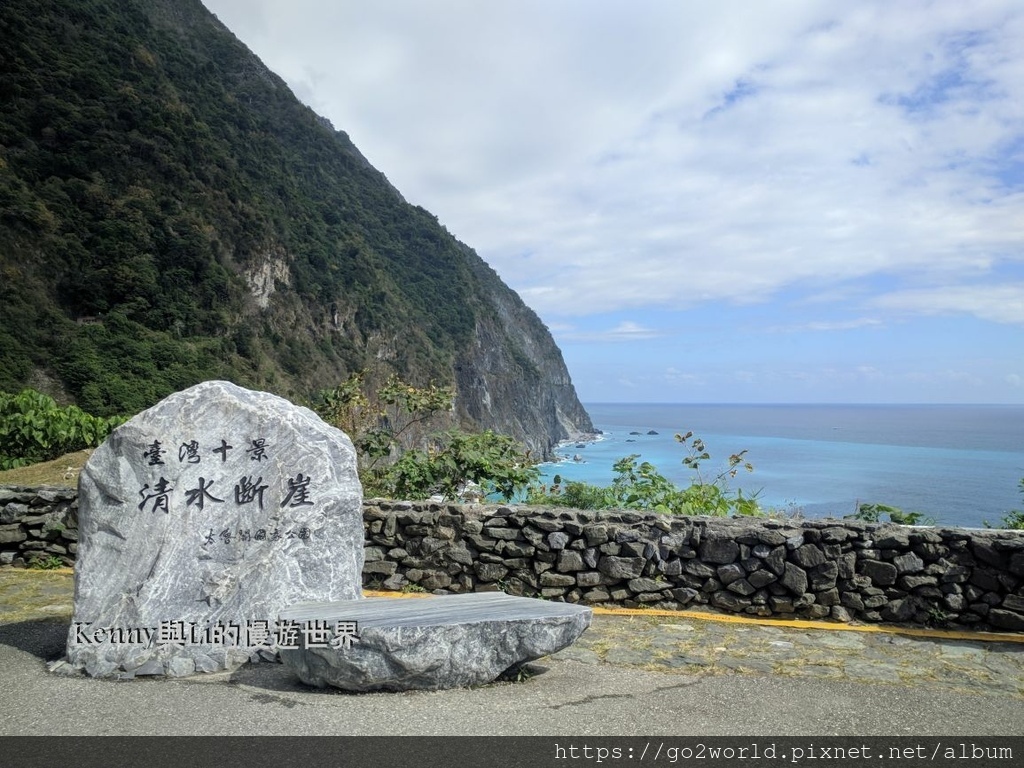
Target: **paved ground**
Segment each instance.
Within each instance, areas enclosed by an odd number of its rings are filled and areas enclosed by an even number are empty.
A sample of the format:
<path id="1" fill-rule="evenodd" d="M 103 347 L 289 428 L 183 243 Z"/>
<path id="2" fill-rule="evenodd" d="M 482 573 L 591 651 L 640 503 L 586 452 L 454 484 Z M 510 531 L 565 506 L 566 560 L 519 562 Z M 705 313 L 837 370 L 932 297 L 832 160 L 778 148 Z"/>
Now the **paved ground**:
<path id="1" fill-rule="evenodd" d="M 698 619 L 685 613 L 673 617 L 596 615 L 593 626 L 575 646 L 533 665 L 534 676 L 524 682 L 501 683 L 470 690 L 357 695 L 310 690 L 292 679 L 279 664 L 252 665 L 232 674 L 177 680 L 139 680 L 120 683 L 48 674 L 45 661 L 61 657 L 73 599 L 70 574 L 0 569 L 0 735 L 142 734 L 183 735 L 677 735 L 1015 735 L 1024 733 L 1024 643 L 917 638 L 891 634 L 819 630 Z"/>
<path id="2" fill-rule="evenodd" d="M 1024 644 L 909 637 L 890 633 L 790 628 L 760 623 L 739 624 L 716 620 L 694 620 L 683 614 L 678 617 L 598 617 L 594 632 L 588 632 L 577 644 L 557 654 L 555 658 L 642 668 L 654 671 L 681 670 L 688 673 L 769 675 L 775 677 L 825 679 L 890 686 L 908 686 L 986 695 L 1003 695 L 1024 701 Z"/>

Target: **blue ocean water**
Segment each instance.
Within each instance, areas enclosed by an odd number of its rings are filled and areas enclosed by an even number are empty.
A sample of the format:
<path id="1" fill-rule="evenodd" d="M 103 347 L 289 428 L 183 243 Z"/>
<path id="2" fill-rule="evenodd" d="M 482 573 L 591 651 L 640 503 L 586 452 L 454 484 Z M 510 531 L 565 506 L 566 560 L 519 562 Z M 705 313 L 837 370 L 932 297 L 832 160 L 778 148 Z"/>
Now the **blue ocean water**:
<path id="1" fill-rule="evenodd" d="M 854 512 L 858 502 L 881 503 L 925 513 L 944 525 L 980 527 L 987 521 L 996 525 L 1009 510 L 1024 508 L 1018 483 L 1024 476 L 1024 406 L 946 405 L 774 405 L 588 404 L 587 408 L 596 427 L 605 433 L 594 443 L 564 445 L 557 453 L 571 460 L 542 465 L 544 483 L 558 473 L 562 478 L 606 485 L 613 479 L 612 463 L 624 456 L 637 454 L 679 485 L 689 484 L 693 474 L 681 464 L 686 452 L 673 435 L 690 431 L 702 438 L 711 457 L 701 468 L 713 474 L 725 466 L 730 454 L 746 449 L 755 472 L 740 472 L 730 485 L 749 494 L 757 492 L 763 505 L 777 508 L 798 507 L 806 517 L 846 516 Z"/>

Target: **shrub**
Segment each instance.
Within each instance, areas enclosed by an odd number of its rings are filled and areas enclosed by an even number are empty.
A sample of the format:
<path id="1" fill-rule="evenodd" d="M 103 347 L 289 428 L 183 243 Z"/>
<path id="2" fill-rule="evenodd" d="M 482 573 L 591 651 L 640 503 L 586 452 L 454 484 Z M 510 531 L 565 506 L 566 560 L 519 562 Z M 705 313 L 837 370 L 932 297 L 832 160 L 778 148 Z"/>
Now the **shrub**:
<path id="1" fill-rule="evenodd" d="M 351 374 L 348 379 L 336 388 L 320 392 L 313 409 L 326 421 L 342 430 L 351 437 L 359 455 L 360 468 L 372 470 L 397 457 L 403 448 L 416 441 L 428 429 L 436 423 L 436 417 L 451 411 L 454 401 L 454 390 L 433 385 L 423 388 L 412 387 L 393 374 L 376 392 L 368 392 L 364 372 Z"/>
<path id="2" fill-rule="evenodd" d="M 120 417 L 103 418 L 90 415 L 76 406 L 61 407 L 50 397 L 31 389 L 26 389 L 16 395 L 0 392 L 0 470 L 15 468 L 53 459 L 70 452 L 98 446 L 114 428 L 125 420 Z"/>
<path id="3" fill-rule="evenodd" d="M 1018 510 L 1011 510 L 1002 518 L 998 527 L 1003 529 L 1018 530 L 1024 530 L 1024 511 Z M 1024 494 L 1024 477 L 1019 482 L 1020 493 Z M 993 527 L 987 521 L 983 521 L 986 527 Z"/>
<path id="4" fill-rule="evenodd" d="M 396 498 L 421 499 L 436 495 L 448 500 L 460 495 L 472 484 L 478 485 L 483 495 L 497 494 L 507 501 L 523 491 L 538 478 L 539 471 L 523 448 L 512 438 L 489 431 L 481 433 L 467 433 L 454 430 L 446 433 L 435 446 L 425 450 L 408 450 L 387 470 L 375 477 L 379 494 Z"/>
<path id="5" fill-rule="evenodd" d="M 360 477 L 367 495 L 421 500 L 438 494 L 446 499 L 460 495 L 472 484 L 479 485 L 483 495 L 497 494 L 508 501 L 537 480 L 539 472 L 529 454 L 512 438 L 492 432 L 469 433 L 458 430 L 430 433 L 441 415 L 451 411 L 454 400 L 453 389 L 433 385 L 423 388 L 412 387 L 393 374 L 376 392 L 367 392 L 363 374 L 357 372 L 337 388 L 321 392 L 315 408 L 322 418 L 347 432 L 351 437 L 359 455 Z"/>
<path id="6" fill-rule="evenodd" d="M 720 516 L 734 515 L 757 516 L 764 514 L 757 501 L 757 496 L 744 496 L 742 490 L 731 491 L 728 481 L 736 476 L 741 468 L 751 473 L 754 467 L 745 459 L 746 451 L 731 455 L 725 467 L 709 478 L 701 470 L 701 465 L 711 458 L 702 440 L 689 432 L 675 435 L 676 441 L 686 447 L 687 455 L 681 462 L 694 473 L 690 486 L 680 488 L 662 474 L 649 462 L 638 462 L 639 454 L 634 454 L 620 459 L 612 466 L 616 474 L 611 485 L 606 487 L 572 481 L 562 487 L 557 476 L 552 486 L 536 486 L 530 489 L 527 502 L 532 504 L 562 506 L 586 509 L 636 509 L 672 514 Z"/>
<path id="7" fill-rule="evenodd" d="M 28 565 L 29 569 L 42 570 L 54 570 L 64 567 L 64 563 L 57 555 L 51 555 L 44 557 L 40 555 L 31 560 Z"/>
<path id="8" fill-rule="evenodd" d="M 930 516 L 920 512 L 906 512 L 897 507 L 876 503 L 858 503 L 855 514 L 845 516 L 845 519 L 855 519 L 870 522 L 883 522 L 885 517 L 890 522 L 905 525 L 935 525 L 936 521 Z"/>

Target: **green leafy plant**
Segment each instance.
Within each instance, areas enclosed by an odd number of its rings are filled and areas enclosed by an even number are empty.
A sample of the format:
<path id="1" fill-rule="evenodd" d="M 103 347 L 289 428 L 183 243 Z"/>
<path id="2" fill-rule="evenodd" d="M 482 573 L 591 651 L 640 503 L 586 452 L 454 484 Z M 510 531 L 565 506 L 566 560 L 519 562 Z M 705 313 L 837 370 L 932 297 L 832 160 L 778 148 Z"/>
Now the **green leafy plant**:
<path id="1" fill-rule="evenodd" d="M 1024 511 L 1011 511 L 1004 516 L 1001 521 L 1000 527 L 1004 529 L 1019 530 L 1024 530 Z"/>
<path id="2" fill-rule="evenodd" d="M 703 471 L 701 466 L 712 458 L 703 441 L 689 432 L 675 435 L 676 441 L 685 446 L 687 453 L 681 463 L 694 473 L 690 485 L 680 488 L 663 475 L 649 462 L 639 462 L 639 454 L 622 457 L 612 466 L 616 474 L 610 486 L 603 487 L 585 483 L 569 482 L 563 487 L 557 475 L 552 486 L 532 486 L 527 499 L 528 503 L 591 509 L 639 509 L 671 514 L 722 516 L 732 515 L 757 516 L 765 514 L 757 500 L 757 494 L 745 496 L 741 489 L 732 490 L 728 483 L 741 469 L 752 473 L 753 465 L 745 459 L 746 450 L 730 456 L 725 467 L 710 476 Z"/>
<path id="3" fill-rule="evenodd" d="M 943 627 L 949 625 L 949 615 L 945 610 L 938 606 L 934 605 L 927 606 L 928 623 L 933 626 Z"/>
<path id="4" fill-rule="evenodd" d="M 870 522 L 890 522 L 903 525 L 935 525 L 937 521 L 932 517 L 920 512 L 906 512 L 897 507 L 878 503 L 864 503 L 858 502 L 855 514 L 845 516 L 845 519 L 855 519 Z"/>
<path id="5" fill-rule="evenodd" d="M 518 683 L 525 683 L 537 674 L 527 665 L 515 666 L 508 669 L 498 676 L 497 680 L 501 682 Z"/>
<path id="6" fill-rule="evenodd" d="M 25 389 L 16 395 L 0 392 L 0 470 L 11 469 L 54 459 L 64 454 L 99 445 L 115 427 L 125 420 L 120 417 L 103 418 L 90 415 L 76 406 L 61 407 L 50 397 L 31 389 Z"/>
<path id="7" fill-rule="evenodd" d="M 450 388 L 439 387 L 432 384 L 427 387 L 419 388 L 409 385 L 396 375 L 392 375 L 375 391 L 370 391 L 364 371 L 353 374 L 336 388 L 320 392 L 313 409 L 326 421 L 348 433 L 359 453 L 360 465 L 369 472 L 397 457 L 404 447 L 410 447 L 432 424 L 440 414 L 450 412 L 454 402 L 454 391 Z"/>
<path id="8" fill-rule="evenodd" d="M 421 388 L 412 386 L 393 375 L 376 391 L 369 391 L 363 374 L 359 372 L 334 389 L 321 392 L 315 408 L 322 417 L 350 434 L 359 454 L 361 480 L 368 495 L 421 500 L 438 494 L 445 499 L 455 498 L 475 484 L 484 496 L 495 494 L 508 501 L 525 490 L 540 475 L 533 460 L 515 439 L 492 432 L 470 433 L 455 429 L 437 433 L 435 429 L 442 415 L 451 411 L 454 400 L 453 389 L 432 385 Z"/>
<path id="9" fill-rule="evenodd" d="M 701 465 L 711 458 L 702 439 L 694 436 L 691 431 L 683 435 L 675 434 L 675 440 L 687 448 L 688 454 L 681 463 L 693 471 L 694 478 L 689 488 L 685 490 L 686 502 L 697 514 L 755 516 L 762 514 L 756 495 L 744 496 L 741 488 L 733 492 L 728 482 L 737 476 L 740 470 L 752 473 L 755 467 L 746 459 L 747 449 L 730 455 L 724 468 L 707 477 L 701 470 Z"/>
<path id="10" fill-rule="evenodd" d="M 562 478 L 556 474 L 551 485 L 534 485 L 529 488 L 527 494 L 527 502 L 534 505 L 549 505 L 580 509 L 605 509 L 608 503 L 608 488 L 578 481 L 570 481 L 562 485 Z"/>
<path id="11" fill-rule="evenodd" d="M 669 480 L 657 471 L 656 467 L 649 462 L 638 463 L 639 454 L 633 454 L 617 461 L 612 467 L 616 474 L 611 487 L 611 499 L 618 506 L 631 509 L 647 509 L 663 512 L 669 512 L 683 501 L 678 488 Z"/>
<path id="12" fill-rule="evenodd" d="M 39 557 L 31 560 L 28 566 L 29 568 L 39 570 L 52 570 L 64 567 L 63 561 L 57 555 L 51 555 L 45 558 Z"/>
<path id="13" fill-rule="evenodd" d="M 999 524 L 998 527 L 1002 529 L 1017 530 L 1024 530 L 1024 511 L 1020 510 L 1011 510 L 1004 515 Z M 1024 477 L 1019 482 L 1020 493 L 1024 494 Z M 993 527 L 988 521 L 984 521 L 984 525 L 989 528 Z"/>
<path id="14" fill-rule="evenodd" d="M 479 485 L 483 495 L 497 494 L 508 502 L 537 479 L 539 472 L 529 454 L 512 438 L 489 431 L 473 434 L 451 429 L 445 433 L 435 445 L 425 450 L 408 450 L 385 472 L 375 477 L 379 484 L 377 488 L 382 494 L 396 498 L 424 498 L 439 494 L 444 499 L 455 498 L 471 484 Z"/>

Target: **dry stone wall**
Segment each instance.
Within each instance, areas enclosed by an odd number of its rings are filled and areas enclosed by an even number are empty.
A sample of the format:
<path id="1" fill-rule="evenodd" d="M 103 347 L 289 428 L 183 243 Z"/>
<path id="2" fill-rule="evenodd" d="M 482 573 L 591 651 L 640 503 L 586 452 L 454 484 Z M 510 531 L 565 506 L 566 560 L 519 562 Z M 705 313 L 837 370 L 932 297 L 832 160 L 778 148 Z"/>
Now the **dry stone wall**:
<path id="1" fill-rule="evenodd" d="M 899 526 L 843 520 L 798 521 L 671 517 L 630 512 L 590 512 L 507 506 L 465 505 L 368 500 L 363 505 L 366 540 L 363 582 L 367 588 L 455 593 L 488 590 L 574 602 L 671 609 L 706 607 L 748 615 L 962 627 L 1024 632 L 1024 532 Z M 24 565 L 49 558 L 72 564 L 76 537 L 76 494 L 68 489 L 0 487 L 0 564 Z"/>
<path id="2" fill-rule="evenodd" d="M 72 566 L 77 549 L 77 492 L 73 489 L 58 487 L 33 488 L 16 486 L 0 486 L 0 566 L 9 565 L 27 566 L 31 565 Z"/>
<path id="3" fill-rule="evenodd" d="M 707 606 L 729 612 L 766 616 L 963 626 L 1024 632 L 1024 532 L 910 527 L 843 520 L 800 521 L 675 517 L 627 512 L 590 512 L 502 506 L 484 507 L 412 503 L 375 500 L 363 503 L 367 532 L 363 584 L 379 588 L 461 592 L 488 589 L 561 601 L 668 609 Z"/>

